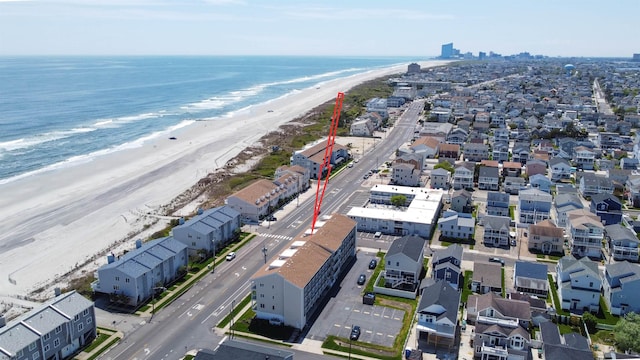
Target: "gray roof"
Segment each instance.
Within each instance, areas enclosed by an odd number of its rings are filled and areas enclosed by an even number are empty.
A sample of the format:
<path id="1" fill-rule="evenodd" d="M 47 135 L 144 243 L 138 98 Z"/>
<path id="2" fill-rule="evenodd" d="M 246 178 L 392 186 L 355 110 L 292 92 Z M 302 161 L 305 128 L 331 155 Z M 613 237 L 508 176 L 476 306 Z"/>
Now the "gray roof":
<path id="1" fill-rule="evenodd" d="M 64 316 L 50 307 L 46 307 L 28 313 L 28 316 L 22 321 L 41 334 L 45 334 L 50 332 L 62 324 L 69 320 L 69 319 Z"/>
<path id="2" fill-rule="evenodd" d="M 581 181 L 583 181 L 586 186 L 593 186 L 608 187 L 612 186 L 612 182 L 611 181 L 608 177 L 602 176 L 597 175 L 593 173 L 582 173 L 582 176 Z"/>
<path id="3" fill-rule="evenodd" d="M 630 275 L 636 278 L 636 279 L 640 279 L 640 266 L 636 265 L 637 264 L 632 264 L 627 261 L 621 261 L 623 262 L 618 262 L 611 264 L 605 264 L 605 270 L 608 275 L 612 277 L 616 277 Z"/>
<path id="4" fill-rule="evenodd" d="M 487 202 L 492 202 L 490 201 L 499 202 L 504 202 L 508 203 L 509 201 L 509 194 L 501 192 L 494 191 L 491 191 L 487 192 Z"/>
<path id="5" fill-rule="evenodd" d="M 107 269 L 117 269 L 135 278 L 145 273 L 154 268 L 159 264 L 187 248 L 187 246 L 177 241 L 172 237 L 167 237 L 163 238 L 157 239 L 145 243 L 139 248 L 130 251 L 122 256 L 117 260 L 112 263 L 101 266 L 99 271 Z"/>
<path id="6" fill-rule="evenodd" d="M 564 335 L 564 342 L 557 326 L 548 320 L 547 322 L 540 323 L 540 328 L 544 349 L 544 354 L 547 359 L 569 360 L 577 360 L 592 359 L 593 355 L 586 340 L 581 335 L 573 333 Z"/>
<path id="7" fill-rule="evenodd" d="M 13 320 L 0 329 L 0 354 L 4 352 L 9 352 L 12 359 L 16 352 L 25 348 L 36 341 L 40 340 L 40 334 L 44 335 L 57 327 L 66 323 L 76 315 L 85 310 L 93 307 L 93 303 L 74 291 L 61 295 L 51 300 Z"/>
<path id="8" fill-rule="evenodd" d="M 218 346 L 215 352 L 205 349 L 199 351 L 193 360 L 211 360 L 222 359 L 245 360 L 262 360 L 266 359 L 275 360 L 286 360 L 293 359 L 294 353 L 279 347 L 272 347 L 264 345 L 246 342 L 237 340 L 228 339 Z"/>
<path id="9" fill-rule="evenodd" d="M 93 306 L 93 302 L 90 301 L 78 293 L 74 291 L 67 293 L 62 295 L 56 298 L 52 301 L 51 306 L 58 310 L 63 314 L 69 318 L 73 318 L 77 314 Z"/>
<path id="10" fill-rule="evenodd" d="M 606 236 L 607 236 L 613 240 L 627 240 L 635 242 L 639 241 L 633 232 L 633 231 L 625 227 L 620 224 L 611 224 L 613 225 L 608 225 L 604 227 L 605 232 Z"/>
<path id="11" fill-rule="evenodd" d="M 469 142 L 464 144 L 464 149 L 467 150 L 472 149 L 484 151 L 489 149 L 489 146 L 485 144 L 479 143 L 471 143 Z"/>
<path id="12" fill-rule="evenodd" d="M 510 222 L 511 221 L 510 217 L 506 216 L 485 215 L 483 218 L 483 222 L 485 227 L 489 227 L 492 229 L 499 229 L 504 227 L 509 228 Z"/>
<path id="13" fill-rule="evenodd" d="M 489 286 L 493 288 L 502 288 L 501 275 L 501 265 L 494 263 L 474 262 L 473 273 L 473 281 L 478 282 L 485 286 Z"/>
<path id="14" fill-rule="evenodd" d="M 453 258 L 457 259 L 460 265 L 462 258 L 463 249 L 461 245 L 457 244 L 452 244 L 445 248 L 434 251 L 432 258 L 432 263 L 435 265 L 448 258 Z"/>
<path id="15" fill-rule="evenodd" d="M 622 204 L 620 200 L 615 196 L 611 194 L 605 193 L 600 193 L 592 196 L 590 200 L 594 203 L 604 202 L 602 201 L 612 202 L 620 205 Z"/>
<path id="16" fill-rule="evenodd" d="M 560 164 L 563 164 L 569 167 L 571 167 L 570 163 L 567 160 L 560 157 L 554 157 L 549 160 L 549 165 L 552 166 Z"/>
<path id="17" fill-rule="evenodd" d="M 572 193 L 561 193 L 563 194 L 558 194 L 556 195 L 554 200 L 556 207 L 563 207 L 570 204 L 574 204 L 577 206 L 574 208 L 583 208 L 584 206 L 582 202 L 577 195 L 578 194 Z"/>
<path id="18" fill-rule="evenodd" d="M 450 320 L 454 325 L 457 321 L 457 316 L 460 303 L 461 293 L 453 288 L 445 280 L 437 280 L 435 283 L 428 286 L 424 289 L 417 309 L 419 313 L 425 313 L 427 308 L 435 304 L 442 306 L 445 310 L 444 313 L 434 314 L 438 319 L 444 316 Z"/>
<path id="19" fill-rule="evenodd" d="M 570 255 L 562 257 L 559 261 L 559 267 L 560 271 L 565 272 L 569 272 L 573 274 L 580 273 L 580 275 L 589 275 L 595 278 L 599 278 L 600 277 L 598 268 L 598 264 L 591 260 L 587 257 L 584 257 L 578 260 Z"/>
<path id="20" fill-rule="evenodd" d="M 431 176 L 445 176 L 450 175 L 450 173 L 449 171 L 442 168 L 438 168 L 431 171 Z"/>
<path id="21" fill-rule="evenodd" d="M 499 177 L 499 172 L 498 168 L 494 167 L 482 166 L 479 169 L 479 177 L 495 177 L 495 178 Z"/>
<path id="22" fill-rule="evenodd" d="M 462 196 L 468 199 L 471 199 L 472 197 L 471 193 L 468 191 L 464 189 L 459 189 L 461 190 L 454 191 L 452 195 L 452 199 L 458 197 L 458 196 Z"/>
<path id="23" fill-rule="evenodd" d="M 514 267 L 515 273 L 515 277 L 522 277 L 541 280 L 547 280 L 547 265 L 539 263 L 522 261 L 516 261 Z"/>
<path id="24" fill-rule="evenodd" d="M 187 221 L 183 224 L 176 227 L 177 228 L 184 227 L 188 227 L 195 231 L 205 234 L 215 231 L 222 225 L 240 216 L 240 213 L 229 206 L 225 205 L 216 208 L 212 208 L 205 211 L 200 215 L 194 217 Z"/>
<path id="25" fill-rule="evenodd" d="M 402 253 L 403 254 L 415 261 L 422 261 L 419 256 L 422 254 L 425 241 L 422 237 L 415 235 L 407 235 L 393 241 L 387 253 L 387 256 L 398 254 Z"/>

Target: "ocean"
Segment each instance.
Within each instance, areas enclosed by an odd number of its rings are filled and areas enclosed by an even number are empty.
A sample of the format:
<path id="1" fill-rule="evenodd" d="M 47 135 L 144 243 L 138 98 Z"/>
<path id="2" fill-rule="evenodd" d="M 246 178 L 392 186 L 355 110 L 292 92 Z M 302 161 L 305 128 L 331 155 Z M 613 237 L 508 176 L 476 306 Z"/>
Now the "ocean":
<path id="1" fill-rule="evenodd" d="M 408 64 L 417 59 L 384 57 L 234 57 L 171 57 L 0 57 L 0 184 L 18 180 L 33 174 L 89 161 L 103 154 L 139 146 L 145 141 L 161 136 L 199 120 L 225 121 L 236 112 L 314 86 L 321 86 L 323 82 L 397 64 Z"/>

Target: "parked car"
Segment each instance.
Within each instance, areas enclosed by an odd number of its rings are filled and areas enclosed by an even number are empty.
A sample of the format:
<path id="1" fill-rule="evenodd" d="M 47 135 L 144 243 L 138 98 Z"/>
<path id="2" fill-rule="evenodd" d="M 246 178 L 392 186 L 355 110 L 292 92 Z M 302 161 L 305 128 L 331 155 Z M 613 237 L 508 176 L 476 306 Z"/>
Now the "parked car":
<path id="1" fill-rule="evenodd" d="M 489 263 L 490 262 L 500 263 L 503 267 L 504 265 L 504 260 L 500 258 L 494 257 L 493 257 L 489 259 Z"/>
<path id="2" fill-rule="evenodd" d="M 356 341 L 358 340 L 361 333 L 361 329 L 360 326 L 356 326 L 358 325 L 354 326 L 353 326 L 351 331 L 350 338 L 352 341 Z"/>
<path id="3" fill-rule="evenodd" d="M 271 215 L 267 217 L 267 220 L 270 221 L 277 221 L 277 218 L 275 216 Z"/>
<path id="4" fill-rule="evenodd" d="M 382 233 L 378 231 L 379 232 L 375 232 L 374 235 L 375 238 L 380 238 L 382 234 Z"/>
<path id="5" fill-rule="evenodd" d="M 236 258 L 236 254 L 235 252 L 231 252 L 227 254 L 226 259 L 228 261 L 230 261 Z"/>
<path id="6" fill-rule="evenodd" d="M 364 285 L 366 281 L 366 275 L 364 274 L 360 274 L 359 278 L 358 276 L 357 284 L 360 285 Z"/>
<path id="7" fill-rule="evenodd" d="M 371 261 L 369 263 L 369 269 L 375 269 L 377 266 L 377 260 L 375 259 L 371 259 Z"/>

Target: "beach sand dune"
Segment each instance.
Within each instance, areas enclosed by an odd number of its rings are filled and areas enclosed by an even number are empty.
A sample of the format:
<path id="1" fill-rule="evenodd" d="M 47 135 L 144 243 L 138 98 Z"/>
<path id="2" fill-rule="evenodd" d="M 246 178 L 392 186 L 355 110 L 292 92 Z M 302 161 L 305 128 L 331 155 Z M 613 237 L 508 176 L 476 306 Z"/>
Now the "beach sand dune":
<path id="1" fill-rule="evenodd" d="M 372 71 L 325 83 L 318 88 L 314 87 L 237 113 L 230 117 L 198 121 L 167 136 L 146 142 L 141 147 L 120 151 L 99 157 L 89 162 L 35 175 L 0 186 L 0 295 L 45 298 L 53 296 L 51 288 L 65 281 L 62 276 L 71 272 L 92 271 L 106 262 L 105 257 L 96 255 L 133 246 L 124 240 L 140 232 L 156 219 L 150 216 L 208 174 L 223 166 L 236 155 L 259 140 L 263 135 L 292 120 L 319 105 L 334 98 L 339 91 L 346 91 L 356 85 L 371 79 L 406 71 L 406 65 Z M 434 61 L 421 64 L 425 66 L 434 66 L 442 63 Z M 170 141 L 169 136 L 177 138 Z"/>

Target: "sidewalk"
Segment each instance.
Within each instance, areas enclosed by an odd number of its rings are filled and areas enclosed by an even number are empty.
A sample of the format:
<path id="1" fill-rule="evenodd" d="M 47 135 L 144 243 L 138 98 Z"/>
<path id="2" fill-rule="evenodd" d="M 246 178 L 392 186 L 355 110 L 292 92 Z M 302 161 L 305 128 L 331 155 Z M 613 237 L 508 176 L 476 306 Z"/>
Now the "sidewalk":
<path id="1" fill-rule="evenodd" d="M 120 340 L 124 337 L 123 333 L 119 331 L 110 330 L 102 328 L 98 328 L 98 332 L 111 335 L 100 344 L 100 345 L 88 352 L 83 351 L 74 356 L 74 359 L 81 360 L 86 360 L 97 354 L 102 353 L 115 345 Z"/>

